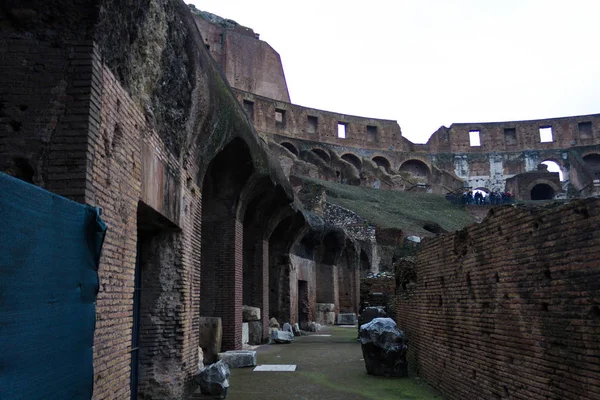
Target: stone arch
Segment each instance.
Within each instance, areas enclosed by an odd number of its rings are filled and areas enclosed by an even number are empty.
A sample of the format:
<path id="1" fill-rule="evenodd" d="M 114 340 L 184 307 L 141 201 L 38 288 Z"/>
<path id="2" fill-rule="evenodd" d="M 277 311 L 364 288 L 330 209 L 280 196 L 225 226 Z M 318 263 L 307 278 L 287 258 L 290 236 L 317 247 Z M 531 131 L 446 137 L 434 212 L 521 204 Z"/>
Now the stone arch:
<path id="1" fill-rule="evenodd" d="M 287 149 L 292 153 L 297 156 L 299 156 L 299 151 L 296 146 L 289 142 L 283 142 L 279 144 Z"/>
<path id="2" fill-rule="evenodd" d="M 269 317 L 274 317 L 279 321 L 289 321 L 293 323 L 297 322 L 297 310 L 292 305 L 296 303 L 292 297 L 293 294 L 290 288 L 292 279 L 293 272 L 291 264 L 290 251 L 292 247 L 306 232 L 307 226 L 303 215 L 300 211 L 294 212 L 289 208 L 289 212 L 282 215 L 279 222 L 273 230 L 268 239 L 269 279 Z"/>
<path id="3" fill-rule="evenodd" d="M 327 163 L 330 163 L 331 159 L 331 158 L 330 154 L 326 151 L 322 149 L 318 148 L 315 148 L 311 150 L 314 153 L 324 161 Z"/>
<path id="4" fill-rule="evenodd" d="M 351 153 L 346 153 L 341 156 L 341 159 L 348 162 L 354 166 L 358 171 L 361 171 L 362 167 L 362 162 L 360 158 L 355 155 Z"/>
<path id="5" fill-rule="evenodd" d="M 200 314 L 206 317 L 221 317 L 223 329 L 222 345 L 224 350 L 242 349 L 242 297 L 243 269 L 242 258 L 233 256 L 243 252 L 242 223 L 236 215 L 240 194 L 254 170 L 251 154 L 246 144 L 242 139 L 236 138 L 224 147 L 209 164 L 204 177 L 202 187 L 201 261 Z"/>
<path id="6" fill-rule="evenodd" d="M 585 164 L 590 170 L 593 174 L 596 179 L 600 178 L 600 154 L 596 153 L 589 153 L 584 156 L 582 160 L 586 163 Z"/>
<path id="7" fill-rule="evenodd" d="M 386 172 L 390 172 L 391 168 L 391 164 L 389 160 L 386 158 L 382 156 L 376 156 L 372 158 L 372 161 L 379 167 L 383 167 L 383 168 Z"/>
<path id="8" fill-rule="evenodd" d="M 554 189 L 549 184 L 545 183 L 539 183 L 531 188 L 530 194 L 531 200 L 549 200 L 553 198 L 555 194 Z"/>
<path id="9" fill-rule="evenodd" d="M 430 174 L 430 170 L 426 163 L 420 160 L 416 159 L 411 159 L 404 161 L 401 165 L 399 169 L 400 172 L 410 172 L 413 176 L 423 178 L 428 178 Z"/>
<path id="10" fill-rule="evenodd" d="M 547 166 L 549 172 L 558 172 L 560 181 L 563 181 L 564 179 L 563 167 L 559 161 L 555 159 L 551 158 L 550 158 L 545 159 L 540 163 Z"/>
<path id="11" fill-rule="evenodd" d="M 275 186 L 268 175 L 254 174 L 248 181 L 241 195 L 238 210 L 238 220 L 243 220 L 243 254 L 242 304 L 259 308 L 261 312 L 262 337 L 253 336 L 254 341 L 248 343 L 252 345 L 261 344 L 262 340 L 267 338 L 268 332 L 269 301 L 268 294 L 268 276 L 269 272 L 268 251 L 268 241 L 271 219 L 280 215 L 281 210 L 289 206 L 289 199 L 284 189 L 280 185 Z"/>

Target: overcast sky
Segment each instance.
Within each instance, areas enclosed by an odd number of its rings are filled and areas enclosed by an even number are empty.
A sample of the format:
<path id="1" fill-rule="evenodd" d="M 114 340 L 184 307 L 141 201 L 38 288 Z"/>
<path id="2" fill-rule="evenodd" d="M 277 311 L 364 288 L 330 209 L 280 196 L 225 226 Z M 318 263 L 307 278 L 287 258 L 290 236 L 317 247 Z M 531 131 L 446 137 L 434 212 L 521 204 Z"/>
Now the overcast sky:
<path id="1" fill-rule="evenodd" d="M 600 1 L 568 0 L 377 0 L 365 1 L 343 0 L 298 1 L 264 0 L 194 0 L 195 7 L 233 20 L 253 29 L 281 55 L 291 99 L 295 104 L 353 115 L 397 120 L 405 137 L 414 142 L 424 143 L 439 126 L 458 122 L 505 121 L 600 113 L 600 21 Z"/>

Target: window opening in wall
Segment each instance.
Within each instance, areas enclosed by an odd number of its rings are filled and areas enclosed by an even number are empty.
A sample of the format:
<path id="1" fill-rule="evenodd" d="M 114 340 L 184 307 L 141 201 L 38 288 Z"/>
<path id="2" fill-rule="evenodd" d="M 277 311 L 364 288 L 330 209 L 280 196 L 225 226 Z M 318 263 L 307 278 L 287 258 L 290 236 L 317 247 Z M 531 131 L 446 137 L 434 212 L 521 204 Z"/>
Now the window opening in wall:
<path id="1" fill-rule="evenodd" d="M 377 126 L 375 126 L 367 125 L 366 130 L 367 128 L 367 141 L 369 142 L 373 142 L 377 140 Z"/>
<path id="2" fill-rule="evenodd" d="M 318 122 L 318 118 L 314 116 L 307 116 L 307 133 L 316 133 L 317 131 Z"/>
<path id="3" fill-rule="evenodd" d="M 275 110 L 275 126 L 277 126 L 279 128 L 285 128 L 285 110 L 281 110 L 277 108 Z"/>
<path id="4" fill-rule="evenodd" d="M 539 128 L 540 140 L 541 143 L 553 142 L 553 134 L 552 127 L 550 126 L 544 126 L 546 127 L 541 127 Z"/>
<path id="5" fill-rule="evenodd" d="M 342 122 L 338 122 L 337 135 L 338 138 L 342 138 L 343 139 L 347 138 L 347 124 Z"/>
<path id="6" fill-rule="evenodd" d="M 578 128 L 581 138 L 590 138 L 593 136 L 592 131 L 592 123 L 588 121 L 586 122 L 582 122 L 578 123 Z"/>
<path id="7" fill-rule="evenodd" d="M 480 137 L 480 131 L 478 130 L 470 130 L 469 133 L 470 146 L 474 147 L 481 146 Z"/>
<path id="8" fill-rule="evenodd" d="M 281 128 L 285 127 L 285 110 L 280 109 L 276 109 L 275 112 L 275 116 L 276 126 Z"/>
<path id="9" fill-rule="evenodd" d="M 252 122 L 254 120 L 253 116 L 254 106 L 254 102 L 247 100 L 243 100 L 243 107 L 246 113 Z"/>
<path id="10" fill-rule="evenodd" d="M 549 160 L 545 161 L 544 161 L 541 163 L 545 165 L 549 168 L 547 168 L 548 172 L 558 172 L 559 174 L 560 181 L 563 181 L 563 175 L 562 171 L 560 167 L 556 162 Z"/>
<path id="11" fill-rule="evenodd" d="M 505 128 L 504 131 L 505 143 L 508 145 L 513 145 L 517 143 L 516 132 L 516 128 Z"/>

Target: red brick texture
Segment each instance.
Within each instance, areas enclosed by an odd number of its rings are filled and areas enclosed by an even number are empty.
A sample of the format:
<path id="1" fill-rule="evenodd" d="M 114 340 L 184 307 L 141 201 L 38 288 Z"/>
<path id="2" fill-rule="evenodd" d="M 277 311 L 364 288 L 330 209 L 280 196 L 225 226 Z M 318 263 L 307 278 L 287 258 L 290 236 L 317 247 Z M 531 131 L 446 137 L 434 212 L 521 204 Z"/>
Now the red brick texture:
<path id="1" fill-rule="evenodd" d="M 600 234 L 597 229 L 600 218 L 600 199 L 587 199 L 548 209 L 528 209 L 509 206 L 493 209 L 482 223 L 468 227 L 461 231 L 425 241 L 416 262 L 416 281 L 396 297 L 398 325 L 407 333 L 409 343 L 409 362 L 413 370 L 437 388 L 449 399 L 600 399 L 600 292 L 600 267 L 597 260 L 600 256 Z"/>
<path id="2" fill-rule="evenodd" d="M 58 47 L 49 42 L 24 36 L 12 35 L 0 32 L 0 52 L 2 56 L 0 62 L 0 117 L 0 170 L 45 188 L 53 192 L 83 203 L 85 194 L 87 138 L 88 129 L 97 129 L 99 124 L 97 103 L 91 101 L 93 95 L 90 83 L 93 75 L 93 43 L 89 41 L 71 41 Z"/>

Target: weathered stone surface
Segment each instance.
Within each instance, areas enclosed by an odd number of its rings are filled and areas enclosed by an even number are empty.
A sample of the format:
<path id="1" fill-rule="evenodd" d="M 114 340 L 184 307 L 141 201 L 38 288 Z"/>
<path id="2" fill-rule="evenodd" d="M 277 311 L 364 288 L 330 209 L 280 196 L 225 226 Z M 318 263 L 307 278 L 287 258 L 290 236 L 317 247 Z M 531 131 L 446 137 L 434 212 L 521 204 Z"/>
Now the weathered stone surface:
<path id="1" fill-rule="evenodd" d="M 288 323 L 284 323 L 282 328 L 280 329 L 283 331 L 289 332 L 293 334 L 293 330 L 292 326 Z"/>
<path id="2" fill-rule="evenodd" d="M 200 317 L 199 326 L 199 346 L 203 349 L 204 355 L 204 363 L 213 363 L 217 361 L 217 354 L 221 351 L 222 337 L 222 325 L 221 318 L 215 317 Z"/>
<path id="3" fill-rule="evenodd" d="M 229 383 L 228 379 L 230 375 L 230 368 L 224 361 L 219 361 L 204 368 L 195 376 L 194 380 L 199 386 L 203 395 L 204 394 L 214 396 L 218 396 L 221 398 L 226 398 Z"/>
<path id="4" fill-rule="evenodd" d="M 256 356 L 256 351 L 248 350 L 234 350 L 218 354 L 218 359 L 226 363 L 230 368 L 236 368 L 253 367 L 257 365 Z"/>
<path id="5" fill-rule="evenodd" d="M 202 347 L 198 346 L 198 371 L 202 370 L 204 367 L 204 356 Z"/>
<path id="6" fill-rule="evenodd" d="M 271 318 L 269 322 L 269 327 L 274 328 L 280 329 L 280 325 L 276 318 Z"/>
<path id="7" fill-rule="evenodd" d="M 335 311 L 335 304 L 331 303 L 317 303 L 317 311 L 327 312 L 331 312 Z"/>
<path id="8" fill-rule="evenodd" d="M 322 325 L 313 321 L 312 320 L 309 324 L 308 329 L 310 332 L 317 332 L 321 330 L 322 329 Z"/>
<path id="9" fill-rule="evenodd" d="M 292 326 L 294 336 L 300 336 L 301 334 L 300 328 L 298 323 L 296 323 Z"/>
<path id="10" fill-rule="evenodd" d="M 249 342 L 249 329 L 248 322 L 244 322 L 242 325 L 242 344 L 248 344 Z"/>
<path id="11" fill-rule="evenodd" d="M 406 359 L 407 343 L 403 332 L 398 329 L 395 322 L 390 318 L 375 318 L 370 322 L 361 326 L 359 337 L 361 344 L 366 369 L 369 374 L 381 376 L 387 376 L 400 377 L 407 376 L 407 363 Z"/>
<path id="12" fill-rule="evenodd" d="M 316 322 L 321 324 L 324 325 L 334 325 L 335 323 L 335 312 L 331 311 L 332 312 L 326 311 L 317 311 L 316 314 Z"/>
<path id="13" fill-rule="evenodd" d="M 356 325 L 358 322 L 357 317 L 355 313 L 344 313 L 338 315 L 337 322 L 338 325 Z"/>
<path id="14" fill-rule="evenodd" d="M 276 331 L 272 331 L 271 334 L 271 341 L 276 344 L 287 344 L 292 342 L 294 337 L 292 332 L 287 331 L 278 330 Z"/>
<path id="15" fill-rule="evenodd" d="M 242 308 L 242 314 L 243 322 L 256 321 L 260 321 L 261 319 L 261 312 L 260 308 L 243 305 Z"/>
<path id="16" fill-rule="evenodd" d="M 247 323 L 248 325 L 248 344 L 253 345 L 258 345 L 262 343 L 262 336 L 263 330 L 261 321 L 252 321 Z"/>

